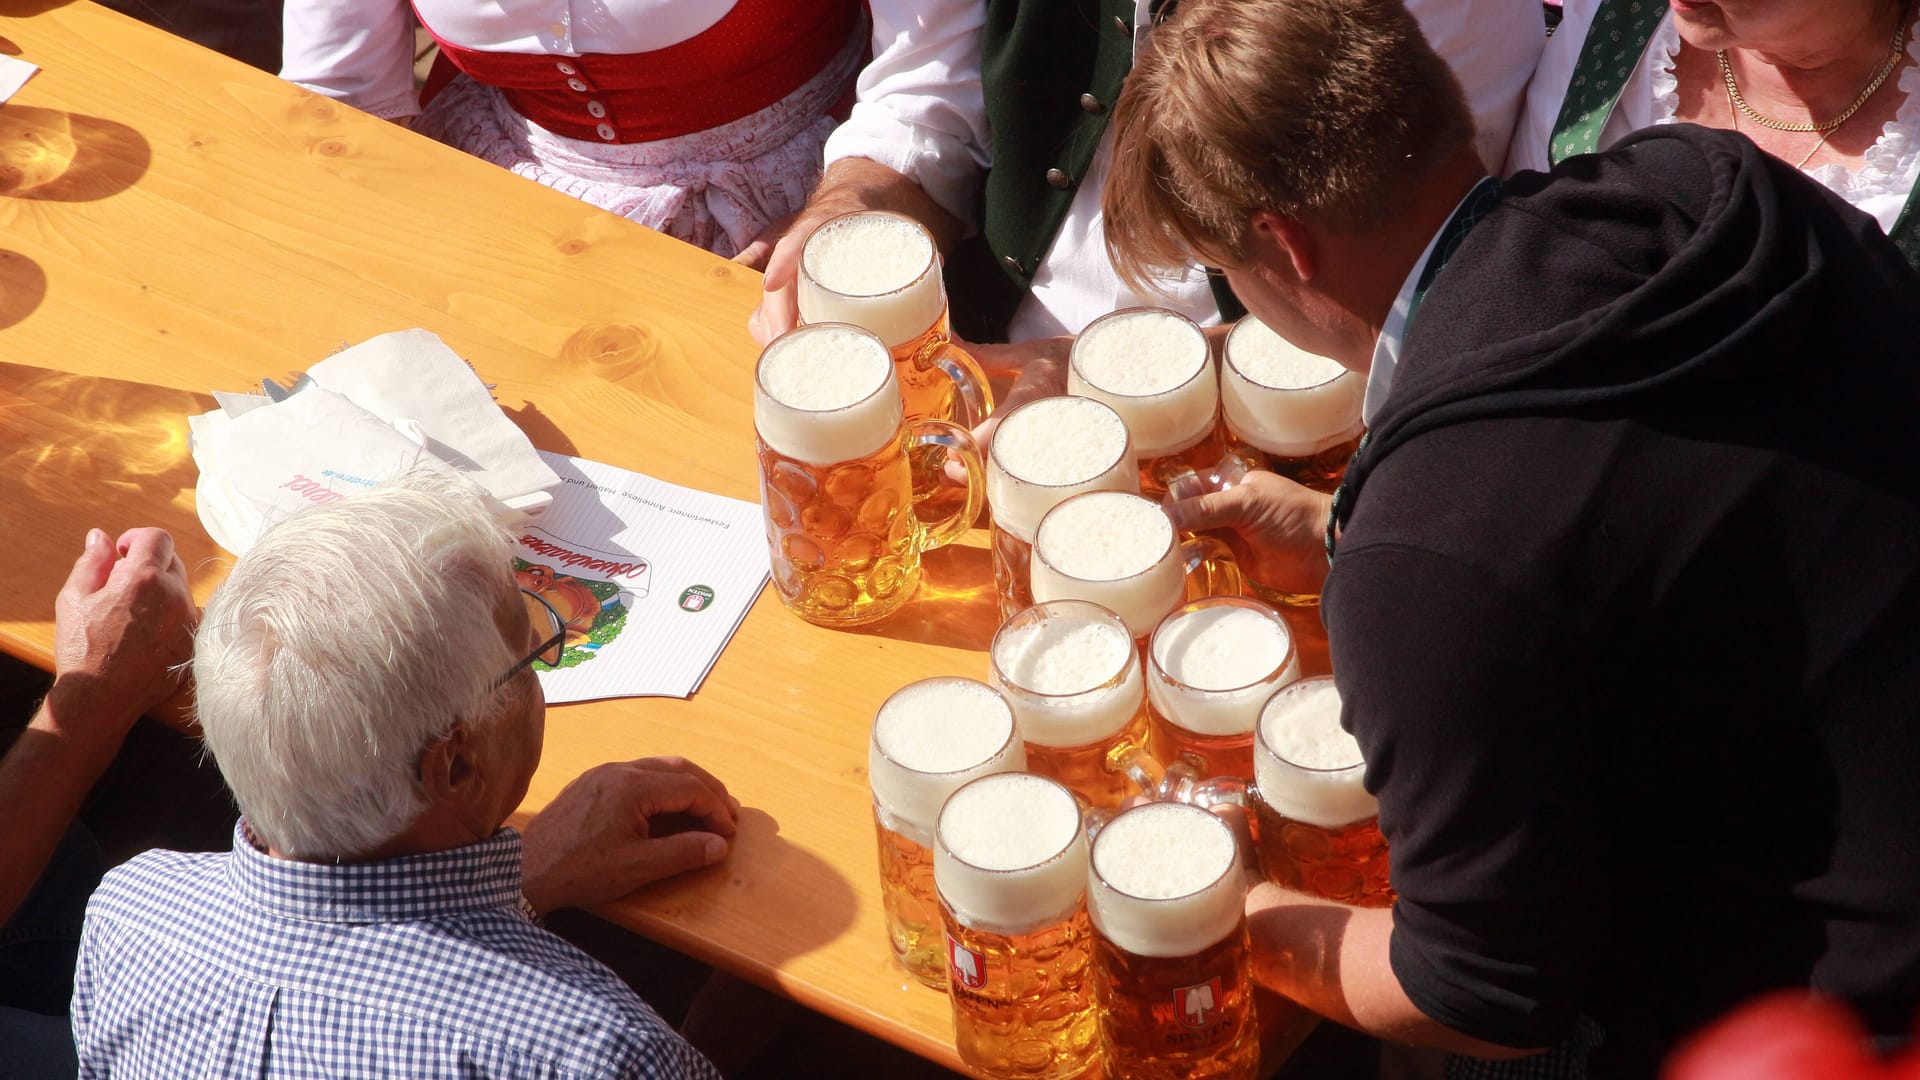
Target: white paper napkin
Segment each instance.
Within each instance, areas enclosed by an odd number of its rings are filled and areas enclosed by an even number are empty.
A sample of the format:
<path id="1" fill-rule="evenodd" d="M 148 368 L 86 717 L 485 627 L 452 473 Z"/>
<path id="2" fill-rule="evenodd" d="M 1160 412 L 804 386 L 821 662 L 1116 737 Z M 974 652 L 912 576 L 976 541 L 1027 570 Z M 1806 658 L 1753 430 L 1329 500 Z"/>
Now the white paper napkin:
<path id="1" fill-rule="evenodd" d="M 39 70 L 36 65 L 10 56 L 0 55 L 0 103 L 4 103 L 23 87 L 26 82 Z"/>
<path id="2" fill-rule="evenodd" d="M 520 430 L 505 417 L 475 373 L 435 335 L 421 329 L 383 335 L 320 362 L 308 372 L 312 384 L 277 403 L 258 395 L 216 394 L 221 409 L 189 418 L 192 452 L 201 472 L 195 496 L 201 522 L 215 542 L 236 555 L 247 551 L 267 527 L 310 505 L 340 498 L 418 467 L 440 465 L 464 475 L 495 498 L 503 518 L 514 522 L 545 509 L 560 481 Z"/>

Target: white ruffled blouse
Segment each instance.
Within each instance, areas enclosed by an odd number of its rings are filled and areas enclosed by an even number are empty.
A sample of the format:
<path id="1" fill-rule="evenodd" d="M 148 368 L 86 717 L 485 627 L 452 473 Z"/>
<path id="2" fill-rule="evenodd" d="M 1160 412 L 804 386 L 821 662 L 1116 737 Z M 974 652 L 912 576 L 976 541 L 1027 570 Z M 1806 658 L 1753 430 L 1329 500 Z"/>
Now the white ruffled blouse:
<path id="1" fill-rule="evenodd" d="M 1906 52 L 1913 61 L 1900 75 L 1897 88 L 1907 96 L 1855 171 L 1835 162 L 1814 167 L 1805 173 L 1878 221 L 1884 231 L 1892 228 L 1920 176 L 1920 38 L 1910 34 Z M 1564 21 L 1548 43 L 1511 146 L 1506 172 L 1548 169 L 1548 144 L 1598 0 L 1569 1 Z M 1601 134 L 1599 145 L 1603 149 L 1644 126 L 1675 122 L 1678 100 L 1674 63 L 1681 41 L 1670 14 L 1663 18 Z"/>

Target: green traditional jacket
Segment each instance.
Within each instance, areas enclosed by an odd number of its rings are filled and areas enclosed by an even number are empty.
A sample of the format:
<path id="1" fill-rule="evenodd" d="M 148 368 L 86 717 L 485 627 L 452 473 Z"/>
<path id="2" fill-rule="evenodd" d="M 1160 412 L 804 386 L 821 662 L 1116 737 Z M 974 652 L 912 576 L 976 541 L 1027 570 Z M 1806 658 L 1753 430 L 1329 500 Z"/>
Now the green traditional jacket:
<path id="1" fill-rule="evenodd" d="M 947 275 L 956 329 L 969 340 L 1004 341 L 1014 312 L 1030 290 L 1032 281 L 1063 222 L 1092 161 L 1132 62 L 1135 5 L 1133 0 L 988 0 L 982 44 L 983 89 L 992 142 L 992 165 L 985 176 L 978 234 L 962 244 L 949 261 Z M 1245 311 L 1217 275 L 1212 279 L 1224 319 L 1236 318 Z M 1172 0 L 1155 0 L 1155 13 L 1171 8 Z"/>

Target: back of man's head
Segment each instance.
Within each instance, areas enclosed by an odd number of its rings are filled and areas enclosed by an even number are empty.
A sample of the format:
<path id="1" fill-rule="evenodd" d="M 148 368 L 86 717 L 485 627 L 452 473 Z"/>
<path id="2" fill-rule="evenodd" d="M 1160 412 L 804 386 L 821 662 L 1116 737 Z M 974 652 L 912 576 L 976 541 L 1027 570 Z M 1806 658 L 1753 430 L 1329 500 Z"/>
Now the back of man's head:
<path id="1" fill-rule="evenodd" d="M 492 519 L 479 492 L 452 476 L 424 473 L 298 514 L 270 530 L 237 564 L 207 606 L 197 638 L 194 665 L 198 713 L 206 741 L 255 835 L 290 857 L 313 859 L 364 854 L 402 832 L 426 808 L 416 769 L 422 749 L 461 721 L 487 724 L 500 713 L 498 677 L 519 658 L 503 639 L 496 612 L 514 587 L 508 563 L 507 533 Z"/>
<path id="2" fill-rule="evenodd" d="M 1184 265 L 1195 256 L 1216 265 L 1239 265 L 1250 216 L 1262 209 L 1341 231 L 1364 232 L 1391 220 L 1396 204 L 1464 146 L 1471 153 L 1473 121 L 1457 81 L 1399 0 L 1189 0 L 1154 31 L 1116 106 L 1114 156 L 1104 195 L 1107 242 L 1115 265 L 1130 282 L 1146 285 L 1156 270 Z"/>

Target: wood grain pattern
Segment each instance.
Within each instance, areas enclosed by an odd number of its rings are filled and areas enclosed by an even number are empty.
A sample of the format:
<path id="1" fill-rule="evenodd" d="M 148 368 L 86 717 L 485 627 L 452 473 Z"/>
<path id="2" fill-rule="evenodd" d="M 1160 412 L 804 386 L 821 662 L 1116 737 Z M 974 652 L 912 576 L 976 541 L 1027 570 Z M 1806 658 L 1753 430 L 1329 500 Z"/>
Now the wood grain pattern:
<path id="1" fill-rule="evenodd" d="M 87 529 L 162 524 L 173 532 L 203 598 L 223 574 L 224 560 L 195 519 L 185 416 L 212 408 L 209 390 L 244 390 L 386 330 L 425 326 L 469 360 L 536 444 L 739 498 L 757 499 L 749 377 L 756 349 L 743 327 L 760 290 L 758 275 L 89 4 L 40 0 L 28 18 L 0 18 L 0 35 L 43 70 L 0 113 L 0 500 L 11 549 L 0 601 L 0 648 L 45 665 L 50 654 L 52 600 Z M 930 555 L 926 590 L 902 615 L 873 633 L 835 633 L 803 625 L 764 593 L 694 701 L 621 700 L 552 709 L 545 756 L 522 813 L 541 808 L 575 775 L 604 760 L 682 754 L 716 771 L 746 806 L 741 838 L 729 862 L 609 906 L 602 915 L 955 1068 L 948 1003 L 893 966 L 882 931 L 864 753 L 872 710 L 903 682 L 936 674 L 985 675 L 984 651 L 994 620 L 987 555 L 977 543 Z M 1283 1054 L 1306 1025 L 1289 1022 L 1273 1044 Z"/>

